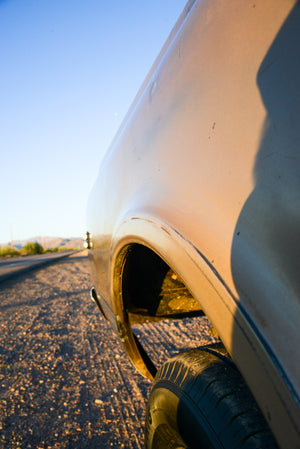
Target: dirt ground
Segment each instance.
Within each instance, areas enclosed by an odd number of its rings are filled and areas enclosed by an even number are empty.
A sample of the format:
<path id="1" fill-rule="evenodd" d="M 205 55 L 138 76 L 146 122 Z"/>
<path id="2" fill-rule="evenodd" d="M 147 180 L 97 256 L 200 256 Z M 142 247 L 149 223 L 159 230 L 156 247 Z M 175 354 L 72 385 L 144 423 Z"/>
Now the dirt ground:
<path id="1" fill-rule="evenodd" d="M 79 254 L 42 269 L 31 272 L 3 282 L 0 287 L 0 449 L 92 449 L 111 448 L 136 449 L 143 448 L 143 430 L 145 410 L 151 382 L 139 375 L 130 364 L 118 338 L 112 331 L 110 326 L 100 315 L 95 305 L 89 298 L 89 290 L 92 284 L 87 257 Z M 209 339 L 207 331 L 209 326 L 204 317 L 180 322 L 164 322 L 138 327 L 138 333 L 145 347 L 151 351 L 158 365 L 178 351 L 206 343 Z M 200 335 L 200 326 L 204 332 Z"/>

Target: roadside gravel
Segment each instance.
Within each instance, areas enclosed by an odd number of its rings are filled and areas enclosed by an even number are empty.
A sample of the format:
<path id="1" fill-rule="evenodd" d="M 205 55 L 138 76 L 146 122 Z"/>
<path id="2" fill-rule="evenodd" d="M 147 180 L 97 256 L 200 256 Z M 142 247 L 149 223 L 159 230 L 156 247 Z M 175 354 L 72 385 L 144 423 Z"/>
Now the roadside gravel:
<path id="1" fill-rule="evenodd" d="M 88 449 L 115 448 L 138 449 L 143 448 L 143 429 L 145 408 L 151 385 L 150 381 L 141 377 L 130 364 L 118 338 L 112 331 L 110 326 L 99 314 L 94 303 L 89 298 L 89 289 L 92 285 L 90 277 L 87 257 L 81 254 L 56 262 L 56 264 L 6 281 L 0 286 L 0 449 Z M 208 332 L 199 335 L 200 322 L 203 330 L 208 331 L 209 326 L 205 319 L 194 319 L 181 322 L 166 322 L 138 327 L 138 332 L 146 349 L 152 350 L 158 364 L 178 351 L 206 343 L 210 338 Z"/>

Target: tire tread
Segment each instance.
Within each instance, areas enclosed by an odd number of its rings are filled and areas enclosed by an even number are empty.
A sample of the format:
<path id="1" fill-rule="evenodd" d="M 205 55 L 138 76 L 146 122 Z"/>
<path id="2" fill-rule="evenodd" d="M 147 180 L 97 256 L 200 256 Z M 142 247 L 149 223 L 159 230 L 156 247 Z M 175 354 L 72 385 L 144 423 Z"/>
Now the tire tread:
<path id="1" fill-rule="evenodd" d="M 209 428 L 213 430 L 220 443 L 220 447 L 227 449 L 277 449 L 278 447 L 253 397 L 237 369 L 230 363 L 226 363 L 224 353 L 221 358 L 217 355 L 210 351 L 196 349 L 178 355 L 169 360 L 159 369 L 154 381 L 152 389 L 163 387 L 167 384 L 176 391 L 180 391 L 182 396 L 187 397 L 192 401 L 193 407 L 199 411 L 207 422 Z"/>

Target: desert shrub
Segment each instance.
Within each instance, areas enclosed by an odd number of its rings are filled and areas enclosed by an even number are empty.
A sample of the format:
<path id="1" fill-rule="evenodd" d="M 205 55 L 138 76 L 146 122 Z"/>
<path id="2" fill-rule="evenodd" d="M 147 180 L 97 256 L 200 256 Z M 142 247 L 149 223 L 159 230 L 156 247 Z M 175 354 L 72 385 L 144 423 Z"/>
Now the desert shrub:
<path id="1" fill-rule="evenodd" d="M 44 251 L 43 247 L 37 242 L 28 242 L 22 249 L 22 253 L 26 255 L 42 254 Z"/>
<path id="2" fill-rule="evenodd" d="M 20 252 L 14 248 L 13 248 L 9 246 L 3 246 L 5 247 L 0 247 L 0 257 L 10 257 L 20 255 Z"/>
<path id="3" fill-rule="evenodd" d="M 42 252 L 46 253 L 50 253 L 57 252 L 59 249 L 56 247 L 52 248 L 48 248 L 43 250 L 45 251 Z"/>

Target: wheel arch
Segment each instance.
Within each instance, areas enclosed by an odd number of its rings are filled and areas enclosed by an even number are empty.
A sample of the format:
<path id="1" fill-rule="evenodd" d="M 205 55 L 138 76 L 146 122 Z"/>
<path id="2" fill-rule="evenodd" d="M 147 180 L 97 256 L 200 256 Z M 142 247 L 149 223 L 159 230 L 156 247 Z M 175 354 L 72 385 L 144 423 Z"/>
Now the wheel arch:
<path id="1" fill-rule="evenodd" d="M 127 308 L 128 302 L 126 298 L 124 275 L 128 270 L 129 264 L 134 263 L 134 253 L 145 253 L 144 265 L 145 269 L 149 263 L 156 263 L 160 261 L 176 273 L 191 294 L 198 302 L 216 329 L 229 353 L 231 353 L 231 347 L 232 327 L 237 308 L 235 300 L 219 275 L 210 265 L 205 257 L 188 241 L 179 233 L 163 221 L 159 222 L 151 217 L 142 214 L 128 217 L 117 227 L 112 240 L 111 276 L 112 280 L 111 285 L 114 310 L 120 335 L 128 355 L 138 371 L 146 377 L 153 377 L 149 371 L 149 367 L 145 366 L 145 361 L 140 355 L 132 332 Z"/>

